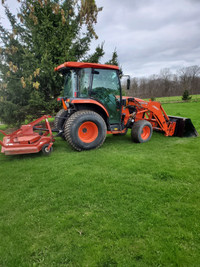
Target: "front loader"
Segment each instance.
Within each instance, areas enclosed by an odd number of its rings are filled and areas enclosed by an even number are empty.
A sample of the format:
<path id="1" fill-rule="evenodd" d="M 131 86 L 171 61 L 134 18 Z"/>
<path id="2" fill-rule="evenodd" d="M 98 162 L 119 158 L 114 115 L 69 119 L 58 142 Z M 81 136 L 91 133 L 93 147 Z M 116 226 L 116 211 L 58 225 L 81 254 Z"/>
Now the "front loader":
<path id="1" fill-rule="evenodd" d="M 61 133 L 64 139 L 77 151 L 87 150 L 100 147 L 103 143 L 107 134 L 120 135 L 124 135 L 130 127 L 131 131 L 131 137 L 134 142 L 143 143 L 149 141 L 151 138 L 153 130 L 164 132 L 165 136 L 192 137 L 197 136 L 197 132 L 190 119 L 178 117 L 168 116 L 159 102 L 153 101 L 145 101 L 141 99 L 133 97 L 126 97 L 122 96 L 122 90 L 120 80 L 119 66 L 97 64 L 93 63 L 66 62 L 54 69 L 60 73 L 65 77 L 64 90 L 64 96 L 57 99 L 62 102 L 63 107 L 58 113 L 55 119 L 55 126 Z M 128 88 L 130 82 L 128 79 Z"/>

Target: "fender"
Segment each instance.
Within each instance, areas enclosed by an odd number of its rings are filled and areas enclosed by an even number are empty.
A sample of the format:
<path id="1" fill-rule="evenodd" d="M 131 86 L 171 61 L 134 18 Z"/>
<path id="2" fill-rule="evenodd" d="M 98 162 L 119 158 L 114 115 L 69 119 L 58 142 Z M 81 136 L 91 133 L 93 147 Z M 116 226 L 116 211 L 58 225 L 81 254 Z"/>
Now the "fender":
<path id="1" fill-rule="evenodd" d="M 93 104 L 98 106 L 102 108 L 105 112 L 108 118 L 109 116 L 109 114 L 107 110 L 102 104 L 95 100 L 89 99 L 72 99 L 70 102 L 74 104 Z"/>

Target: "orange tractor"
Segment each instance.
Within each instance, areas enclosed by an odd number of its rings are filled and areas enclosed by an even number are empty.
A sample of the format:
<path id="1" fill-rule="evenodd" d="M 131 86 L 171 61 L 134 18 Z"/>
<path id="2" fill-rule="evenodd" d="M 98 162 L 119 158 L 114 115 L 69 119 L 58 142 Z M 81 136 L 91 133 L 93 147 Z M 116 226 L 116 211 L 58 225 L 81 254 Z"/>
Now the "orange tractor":
<path id="1" fill-rule="evenodd" d="M 184 137 L 197 136 L 197 133 L 190 119 L 178 117 L 168 116 L 162 107 L 159 102 L 151 101 L 148 102 L 134 97 L 123 97 L 119 76 L 120 72 L 117 66 L 88 63 L 66 62 L 54 69 L 60 72 L 65 77 L 64 90 L 64 97 L 61 97 L 57 100 L 62 101 L 63 108 L 58 113 L 55 119 L 55 129 L 51 129 L 48 119 L 50 116 L 44 116 L 27 125 L 22 125 L 20 129 L 9 135 L 2 131 L 0 131 L 4 136 L 3 141 L 0 141 L 2 147 L 1 152 L 7 155 L 35 153 L 42 151 L 45 155 L 49 155 L 53 149 L 52 146 L 55 139 L 52 133 L 56 132 L 58 136 L 62 136 L 75 150 L 79 151 L 92 149 L 100 147 L 105 140 L 106 134 L 125 135 L 128 129 L 131 128 L 131 137 L 134 142 L 143 143 L 149 141 L 152 135 L 153 130 L 162 131 L 167 136 L 175 136 Z M 127 90 L 130 86 L 130 78 L 127 81 Z M 45 121 L 45 126 L 38 124 Z"/>
<path id="2" fill-rule="evenodd" d="M 106 134 L 125 135 L 128 129 L 131 128 L 131 137 L 134 142 L 143 143 L 149 141 L 151 138 L 153 130 L 161 131 L 167 136 L 171 136 L 188 137 L 197 136 L 197 133 L 190 119 L 178 117 L 168 116 L 159 102 L 151 101 L 145 101 L 141 99 L 132 97 L 126 97 L 122 96 L 122 90 L 120 80 L 119 66 L 97 64 L 93 63 L 66 62 L 54 69 L 59 72 L 65 77 L 64 90 L 64 96 L 57 99 L 62 102 L 63 108 L 58 113 L 55 119 L 55 127 L 60 133 L 75 150 L 79 151 L 92 149 L 100 147 L 105 142 Z M 127 90 L 130 86 L 130 79 L 127 79 Z"/>

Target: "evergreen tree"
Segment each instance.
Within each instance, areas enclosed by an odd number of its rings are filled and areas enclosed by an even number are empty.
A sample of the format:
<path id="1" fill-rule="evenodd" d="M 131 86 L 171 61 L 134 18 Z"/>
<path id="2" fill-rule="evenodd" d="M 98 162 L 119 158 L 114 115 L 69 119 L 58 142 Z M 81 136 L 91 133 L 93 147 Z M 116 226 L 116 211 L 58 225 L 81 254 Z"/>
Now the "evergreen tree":
<path id="1" fill-rule="evenodd" d="M 108 62 L 107 62 L 104 64 L 113 65 L 119 66 L 118 55 L 116 49 L 115 49 L 112 55 L 111 61 L 110 59 Z"/>
<path id="2" fill-rule="evenodd" d="M 98 46 L 93 54 L 87 57 L 85 61 L 87 62 L 94 63 L 98 63 L 101 58 L 105 53 L 103 48 L 103 44 L 102 42 L 101 46 Z"/>
<path id="3" fill-rule="evenodd" d="M 103 8 L 98 8 L 94 0 L 66 0 L 62 1 L 56 0 L 37 0 L 35 1 L 29 0 L 20 1 L 20 10 L 16 17 L 12 14 L 6 5 L 6 1 L 2 1 L 5 8 L 6 15 L 11 25 L 11 30 L 6 29 L 0 24 L 1 49 L 0 76 L 1 83 L 0 90 L 0 116 L 1 120 L 7 123 L 20 123 L 30 114 L 34 114 L 35 118 L 39 116 L 43 113 L 48 113 L 52 114 L 56 107 L 56 99 L 59 94 L 62 87 L 62 79 L 54 71 L 54 67 L 66 61 L 82 61 L 87 58 L 90 44 L 92 39 L 97 37 L 93 27 L 97 20 L 98 13 Z M 103 46 L 98 46 L 94 54 L 88 57 L 97 62 L 104 53 Z"/>
<path id="4" fill-rule="evenodd" d="M 108 61 L 104 64 L 113 65 L 119 66 L 120 64 L 118 59 L 118 55 L 116 50 L 116 48 L 112 54 L 112 58 Z M 123 75 L 122 66 L 120 66 L 120 79 Z"/>
<path id="5" fill-rule="evenodd" d="M 187 101 L 191 100 L 192 96 L 191 97 L 188 90 L 186 90 L 183 92 L 182 99 L 183 101 Z"/>

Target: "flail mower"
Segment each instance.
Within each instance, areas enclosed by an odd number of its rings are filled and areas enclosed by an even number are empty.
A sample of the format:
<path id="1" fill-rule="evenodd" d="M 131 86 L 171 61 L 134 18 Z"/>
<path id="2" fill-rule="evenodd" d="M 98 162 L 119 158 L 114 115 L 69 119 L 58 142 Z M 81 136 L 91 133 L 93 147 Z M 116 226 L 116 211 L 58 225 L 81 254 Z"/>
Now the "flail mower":
<path id="1" fill-rule="evenodd" d="M 120 71 L 118 66 L 97 64 L 93 63 L 67 62 L 55 68 L 55 70 L 62 74 L 65 78 L 64 87 L 64 96 L 58 98 L 63 107 L 57 114 L 54 123 L 55 129 L 76 151 L 88 150 L 100 147 L 105 142 L 106 134 L 121 135 L 125 135 L 130 127 L 132 140 L 139 143 L 144 143 L 150 140 L 152 135 L 153 130 L 164 132 L 165 136 L 192 137 L 197 136 L 197 132 L 190 119 L 180 117 L 168 116 L 159 102 L 153 101 L 145 101 L 139 98 L 122 96 L 122 90 L 120 80 Z M 22 126 L 22 128 L 9 136 L 4 136 L 4 141 L 0 143 L 2 146 L 2 152 L 8 154 L 14 154 L 35 153 L 41 150 L 48 152 L 52 147 L 53 141 L 52 131 L 47 121 L 46 122 L 45 134 L 34 133 L 34 128 L 37 123 L 37 120 L 31 124 Z M 130 79 L 127 79 L 127 90 L 130 86 Z M 26 131 L 30 126 L 30 136 Z"/>

